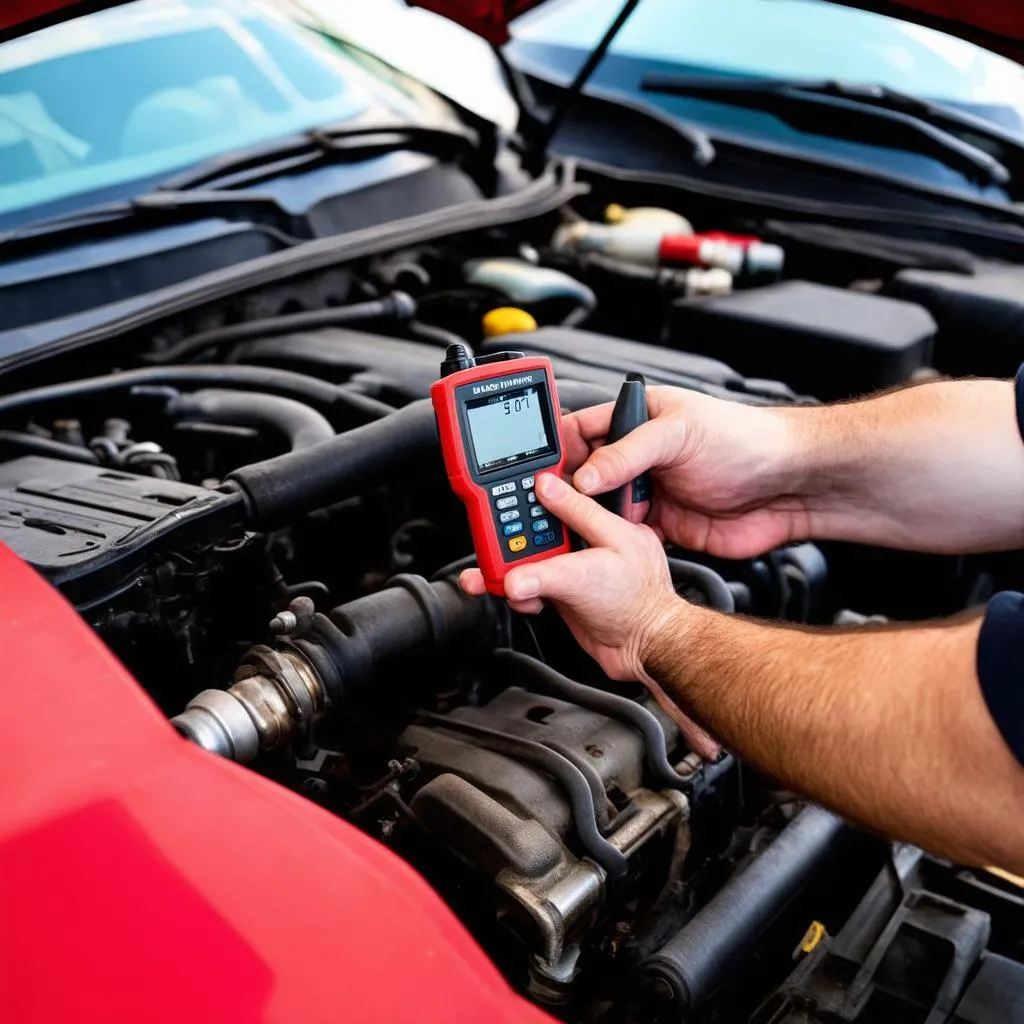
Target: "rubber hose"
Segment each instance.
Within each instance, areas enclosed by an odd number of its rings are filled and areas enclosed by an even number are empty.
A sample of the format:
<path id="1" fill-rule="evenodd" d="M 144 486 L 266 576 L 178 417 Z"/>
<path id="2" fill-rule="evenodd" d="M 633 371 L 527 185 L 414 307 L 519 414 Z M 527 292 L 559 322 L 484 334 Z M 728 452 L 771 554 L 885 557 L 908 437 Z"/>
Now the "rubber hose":
<path id="1" fill-rule="evenodd" d="M 431 402 L 420 400 L 402 408 L 390 416 L 331 438 L 323 443 L 242 467 L 229 474 L 228 481 L 243 492 L 247 500 L 250 520 L 260 528 L 273 528 L 284 524 L 296 516 L 310 512 L 401 474 L 436 456 L 439 451 Z"/>
<path id="2" fill-rule="evenodd" d="M 12 449 L 20 455 L 34 455 L 50 457 L 62 460 L 95 465 L 99 465 L 99 459 L 90 449 L 67 443 L 26 433 L 6 430 L 0 430 L 0 449 Z"/>
<path id="3" fill-rule="evenodd" d="M 178 396 L 169 402 L 166 413 L 176 421 L 213 423 L 256 428 L 261 431 L 271 431 L 286 438 L 292 451 L 309 447 L 334 437 L 335 432 L 331 425 L 322 415 L 301 402 L 282 396 L 214 389 L 205 389 L 191 394 Z"/>
<path id="4" fill-rule="evenodd" d="M 800 893 L 827 861 L 834 857 L 853 831 L 840 819 L 816 805 L 803 810 L 751 864 L 730 880 L 685 926 L 644 964 L 642 975 L 646 995 L 673 1006 L 673 1016 L 681 1019 L 701 1007 L 728 979 L 776 918 Z"/>
<path id="5" fill-rule="evenodd" d="M 228 387 L 245 391 L 259 391 L 295 399 L 323 413 L 333 423 L 344 426 L 380 417 L 392 411 L 389 406 L 345 387 L 327 383 L 311 376 L 290 371 L 252 366 L 209 366 L 175 366 L 134 369 L 86 379 L 63 382 L 0 396 L 0 416 L 5 416 L 23 409 L 45 404 L 64 403 L 137 388 L 166 386 L 189 390 L 202 386 Z"/>
<path id="6" fill-rule="evenodd" d="M 569 798 L 575 827 L 581 844 L 589 856 L 606 871 L 611 878 L 623 877 L 629 867 L 624 855 L 599 833 L 597 824 L 593 796 L 586 780 L 578 768 L 561 754 L 538 742 L 466 721 L 432 713 L 420 712 L 417 717 L 440 728 L 464 732 L 472 736 L 477 745 L 496 753 L 531 764 L 545 772 L 560 783 Z"/>
<path id="7" fill-rule="evenodd" d="M 534 658 L 509 649 L 499 649 L 494 652 L 494 658 L 511 670 L 528 674 L 541 687 L 571 702 L 600 713 L 630 726 L 643 737 L 646 763 L 653 779 L 659 786 L 683 791 L 692 788 L 692 779 L 685 779 L 674 770 L 668 759 L 664 732 L 656 717 L 645 707 L 627 698 L 574 681 Z"/>
<path id="8" fill-rule="evenodd" d="M 227 476 L 229 483 L 242 491 L 246 498 L 250 521 L 261 528 L 274 528 L 302 515 L 352 495 L 438 457 L 440 451 L 432 405 L 428 399 L 411 403 L 386 418 L 348 431 L 318 445 L 239 468 Z M 600 387 L 574 382 L 558 384 L 561 404 L 573 408 L 579 408 L 611 399 L 611 393 Z"/>
<path id="9" fill-rule="evenodd" d="M 383 298 L 346 306 L 301 311 L 280 316 L 247 321 L 213 329 L 190 337 L 169 349 L 151 356 L 151 361 L 162 364 L 175 363 L 210 348 L 217 348 L 257 338 L 275 337 L 296 331 L 343 325 L 354 322 L 384 318 L 407 319 L 415 314 L 416 302 L 403 292 L 394 292 Z"/>
<path id="10" fill-rule="evenodd" d="M 734 613 L 736 607 L 734 594 L 722 576 L 711 568 L 694 562 L 673 558 L 668 559 L 671 577 L 674 584 L 685 584 L 700 590 L 704 595 L 712 609 L 726 613 Z"/>

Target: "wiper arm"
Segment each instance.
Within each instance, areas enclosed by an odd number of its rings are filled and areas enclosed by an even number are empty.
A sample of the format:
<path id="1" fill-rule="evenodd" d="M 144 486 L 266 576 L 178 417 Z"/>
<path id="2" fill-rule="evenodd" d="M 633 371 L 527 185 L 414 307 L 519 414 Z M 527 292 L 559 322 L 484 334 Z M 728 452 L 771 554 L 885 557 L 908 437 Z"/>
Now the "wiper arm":
<path id="1" fill-rule="evenodd" d="M 867 144 L 875 143 L 905 150 L 912 149 L 939 160 L 980 185 L 1005 185 L 1012 179 L 1008 168 L 989 153 L 923 118 L 933 107 L 918 100 L 912 108 L 898 109 L 898 103 L 912 98 L 892 93 L 890 106 L 882 95 L 853 87 L 834 88 L 838 83 L 802 83 L 797 81 L 677 75 L 648 75 L 641 80 L 641 89 L 646 92 L 682 96 L 762 111 L 773 115 L 796 129 Z"/>
<path id="2" fill-rule="evenodd" d="M 115 233 L 126 228 L 147 228 L 211 217 L 232 219 L 241 214 L 256 227 L 288 246 L 307 238 L 305 231 L 274 197 L 248 191 L 231 191 L 231 187 L 309 168 L 313 165 L 362 160 L 397 150 L 414 150 L 444 157 L 478 146 L 478 137 L 473 130 L 412 125 L 358 126 L 347 125 L 320 129 L 212 159 L 165 180 L 156 189 L 133 199 L 103 204 L 55 218 L 35 222 L 0 233 L 0 253 L 6 255 L 12 248 L 43 249 L 58 241 L 67 245 L 78 236 L 91 241 L 106 228 Z M 216 188 L 202 188 L 215 182 Z"/>
<path id="3" fill-rule="evenodd" d="M 393 125 L 346 125 L 326 127 L 219 156 L 171 177 L 160 184 L 160 189 L 185 190 L 215 182 L 220 189 L 283 173 L 291 172 L 314 163 L 339 163 L 364 160 L 398 150 L 413 150 L 443 157 L 449 157 L 480 146 L 477 133 L 468 128 L 397 124 Z"/>
<path id="4" fill-rule="evenodd" d="M 288 246 L 304 240 L 278 227 L 289 215 L 273 197 L 243 192 L 200 191 L 186 192 L 159 190 L 128 200 L 99 205 L 58 217 L 34 222 L 0 233 L 0 258 L 10 258 L 15 250 L 33 251 L 52 247 L 54 243 L 73 244 L 80 235 L 82 241 L 95 241 L 106 234 L 122 233 L 125 228 L 148 229 L 211 217 L 224 217 L 230 220 L 242 212 L 250 224 Z"/>

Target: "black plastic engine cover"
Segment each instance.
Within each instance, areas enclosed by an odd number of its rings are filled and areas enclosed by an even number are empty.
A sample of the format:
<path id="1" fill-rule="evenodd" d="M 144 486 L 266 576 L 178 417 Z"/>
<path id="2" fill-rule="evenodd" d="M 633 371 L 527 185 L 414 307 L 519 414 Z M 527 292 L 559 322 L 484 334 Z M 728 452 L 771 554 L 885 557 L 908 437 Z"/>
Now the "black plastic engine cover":
<path id="1" fill-rule="evenodd" d="M 195 540 L 202 538 L 216 521 L 216 533 L 224 528 L 220 511 L 228 512 L 239 503 L 225 495 L 192 485 L 30 455 L 0 465 L 0 540 L 60 587 L 83 592 L 73 584 L 95 574 L 119 576 L 133 567 L 169 533 Z"/>
<path id="2" fill-rule="evenodd" d="M 584 381 L 606 387 L 616 394 L 626 372 L 640 372 L 651 383 L 674 385 L 750 404 L 793 404 L 800 398 L 773 373 L 762 379 L 748 379 L 720 359 L 574 328 L 554 326 L 526 333 L 512 333 L 488 340 L 479 349 L 484 353 L 513 350 L 550 357 L 558 379 Z"/>
<path id="3" fill-rule="evenodd" d="M 673 308 L 669 342 L 675 348 L 711 355 L 726 362 L 747 376 L 771 376 L 798 390 L 826 400 L 848 398 L 907 381 L 916 370 L 930 365 L 936 328 L 930 313 L 920 306 L 900 300 L 801 281 L 789 281 L 719 297 L 679 301 Z"/>
<path id="4" fill-rule="evenodd" d="M 1017 267 L 996 270 L 988 269 L 973 276 L 938 271 L 908 270 L 896 275 L 889 287 L 890 294 L 921 304 L 930 311 L 938 326 L 935 365 L 944 372 L 1005 377 L 1014 375 L 1024 359 L 1024 269 Z"/>

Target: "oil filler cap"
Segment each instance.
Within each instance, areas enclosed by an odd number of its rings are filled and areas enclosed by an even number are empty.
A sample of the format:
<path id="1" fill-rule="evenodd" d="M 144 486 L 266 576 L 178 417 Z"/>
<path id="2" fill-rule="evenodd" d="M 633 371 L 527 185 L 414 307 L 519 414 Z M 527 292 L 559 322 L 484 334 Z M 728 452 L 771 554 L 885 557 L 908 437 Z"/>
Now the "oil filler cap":
<path id="1" fill-rule="evenodd" d="M 493 338 L 512 333 L 532 332 L 536 330 L 538 326 L 534 317 L 526 311 L 517 307 L 500 307 L 487 312 L 482 319 L 483 334 L 485 338 Z"/>

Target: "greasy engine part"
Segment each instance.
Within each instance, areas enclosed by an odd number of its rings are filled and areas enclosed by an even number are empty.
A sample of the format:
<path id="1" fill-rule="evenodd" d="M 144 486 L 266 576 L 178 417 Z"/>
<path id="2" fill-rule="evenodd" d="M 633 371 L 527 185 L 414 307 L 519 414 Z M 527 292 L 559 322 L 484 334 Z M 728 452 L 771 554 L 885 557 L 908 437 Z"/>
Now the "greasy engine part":
<path id="1" fill-rule="evenodd" d="M 443 650 L 449 645 L 497 639 L 497 613 L 493 601 L 468 597 L 452 579 L 429 583 L 420 576 L 398 576 L 384 589 L 323 614 L 314 614 L 304 605 L 281 621 L 295 630 L 282 644 L 279 652 L 263 646 L 252 648 L 240 665 L 235 684 L 227 690 L 204 690 L 171 722 L 184 735 L 212 753 L 246 763 L 261 750 L 271 750 L 289 740 L 328 709 L 340 707 L 346 697 L 370 683 L 379 667 L 388 660 Z"/>
<path id="2" fill-rule="evenodd" d="M 510 686 L 482 708 L 461 708 L 447 715 L 424 714 L 400 736 L 401 750 L 414 759 L 429 780 L 415 795 L 410 805 L 423 829 L 517 905 L 507 923 L 522 934 L 531 952 L 532 991 L 548 1000 L 576 977 L 582 939 L 612 889 L 628 875 L 631 856 L 657 837 L 669 836 L 661 867 L 666 873 L 673 853 L 687 842 L 688 802 L 678 789 L 658 791 L 644 786 L 645 738 L 628 725 L 588 708 Z"/>

